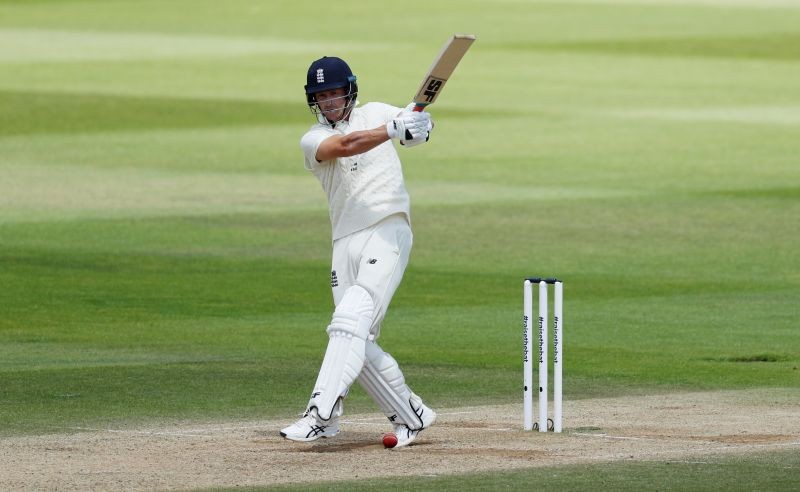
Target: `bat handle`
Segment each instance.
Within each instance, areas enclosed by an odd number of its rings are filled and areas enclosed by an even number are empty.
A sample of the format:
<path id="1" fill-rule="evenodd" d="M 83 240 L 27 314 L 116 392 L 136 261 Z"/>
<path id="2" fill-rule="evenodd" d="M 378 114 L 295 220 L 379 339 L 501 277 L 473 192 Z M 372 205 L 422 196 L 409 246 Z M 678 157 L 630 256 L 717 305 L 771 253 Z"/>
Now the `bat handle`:
<path id="1" fill-rule="evenodd" d="M 420 112 L 424 111 L 425 107 L 425 106 L 417 104 L 416 103 L 412 111 L 415 112 Z"/>

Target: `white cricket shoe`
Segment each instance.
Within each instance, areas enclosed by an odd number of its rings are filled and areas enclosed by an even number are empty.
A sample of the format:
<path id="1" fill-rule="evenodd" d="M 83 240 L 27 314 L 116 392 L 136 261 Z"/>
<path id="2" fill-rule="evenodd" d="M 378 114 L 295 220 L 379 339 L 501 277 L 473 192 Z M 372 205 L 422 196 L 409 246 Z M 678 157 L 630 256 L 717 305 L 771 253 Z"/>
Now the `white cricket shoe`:
<path id="1" fill-rule="evenodd" d="M 435 412 L 424 404 L 415 394 L 413 399 L 417 400 L 419 407 L 417 408 L 412 407 L 421 420 L 423 425 L 420 429 L 411 429 L 404 424 L 394 424 L 394 432 L 397 437 L 398 441 L 395 448 L 403 447 L 409 445 L 416 439 L 420 432 L 426 429 L 435 423 L 437 416 Z"/>
<path id="2" fill-rule="evenodd" d="M 292 441 L 307 442 L 313 441 L 322 438 L 326 438 L 336 436 L 340 431 L 338 417 L 334 417 L 327 421 L 322 421 L 317 418 L 316 409 L 304 413 L 302 418 L 293 424 L 281 430 L 281 436 Z"/>

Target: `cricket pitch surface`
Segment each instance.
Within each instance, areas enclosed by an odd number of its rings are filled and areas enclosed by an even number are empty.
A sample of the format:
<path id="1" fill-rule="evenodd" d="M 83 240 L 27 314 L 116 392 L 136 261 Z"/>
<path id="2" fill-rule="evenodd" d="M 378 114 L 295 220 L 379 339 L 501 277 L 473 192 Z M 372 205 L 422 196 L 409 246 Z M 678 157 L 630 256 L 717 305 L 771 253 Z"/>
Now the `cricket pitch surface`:
<path id="1" fill-rule="evenodd" d="M 391 428 L 381 414 L 345 415 L 339 436 L 310 443 L 294 443 L 281 438 L 278 431 L 295 419 L 291 416 L 281 420 L 152 425 L 146 428 L 89 429 L 72 427 L 59 434 L 0 438 L 0 489 L 95 489 L 114 490 L 175 489 L 278 485 L 408 475 L 410 469 L 420 477 L 576 464 L 588 464 L 626 460 L 698 460 L 704 456 L 752 453 L 783 449 L 800 449 L 800 388 L 777 388 L 769 389 L 685 393 L 569 401 L 564 402 L 564 433 L 522 432 L 522 404 L 440 409 L 437 423 L 407 448 L 388 450 L 383 448 L 380 437 Z"/>

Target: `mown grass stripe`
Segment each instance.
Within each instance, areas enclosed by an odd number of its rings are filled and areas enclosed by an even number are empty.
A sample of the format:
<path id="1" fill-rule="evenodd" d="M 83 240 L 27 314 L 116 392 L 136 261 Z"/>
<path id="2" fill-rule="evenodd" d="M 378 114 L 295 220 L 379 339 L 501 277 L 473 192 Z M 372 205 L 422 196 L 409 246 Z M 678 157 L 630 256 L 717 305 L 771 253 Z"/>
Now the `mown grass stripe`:
<path id="1" fill-rule="evenodd" d="M 369 51 L 381 48 L 381 43 L 359 43 L 340 41 L 327 42 L 273 38 L 222 36 L 174 35 L 163 33 L 121 32 L 90 30 L 76 30 L 0 28 L 0 64 L 23 63 L 96 61 L 149 60 L 168 58 L 207 57 L 225 57 L 260 54 L 290 54 L 312 56 L 322 51 L 333 49 L 345 52 Z"/>
<path id="2" fill-rule="evenodd" d="M 173 128 L 200 128 L 234 126 L 293 124 L 309 122 L 308 110 L 301 103 L 269 102 L 157 97 L 148 97 L 12 91 L 0 91 L 0 137 L 23 135 L 100 133 L 127 130 L 143 130 L 150 131 Z"/>
<path id="3" fill-rule="evenodd" d="M 673 37 L 626 39 L 605 39 L 578 41 L 546 42 L 541 41 L 501 43 L 491 45 L 489 49 L 500 50 L 531 51 L 553 51 L 644 56 L 650 57 L 654 56 L 751 59 L 800 62 L 800 33 L 789 32 L 785 33 L 746 37 Z"/>

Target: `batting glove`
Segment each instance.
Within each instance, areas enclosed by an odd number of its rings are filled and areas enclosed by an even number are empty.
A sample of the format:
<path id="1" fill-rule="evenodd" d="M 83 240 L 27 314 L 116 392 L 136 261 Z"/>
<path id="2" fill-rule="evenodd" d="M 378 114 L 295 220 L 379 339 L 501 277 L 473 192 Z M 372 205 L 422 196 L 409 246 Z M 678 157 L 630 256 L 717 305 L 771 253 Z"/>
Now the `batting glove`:
<path id="1" fill-rule="evenodd" d="M 424 138 L 429 130 L 430 120 L 430 114 L 425 112 L 404 112 L 394 119 L 388 122 L 386 126 L 389 137 L 401 139 L 408 141 L 422 137 Z"/>
<path id="2" fill-rule="evenodd" d="M 412 147 L 428 142 L 430 138 L 430 134 L 433 128 L 433 122 L 429 120 L 424 135 L 413 139 L 401 139 L 400 144 L 408 148 Z"/>

